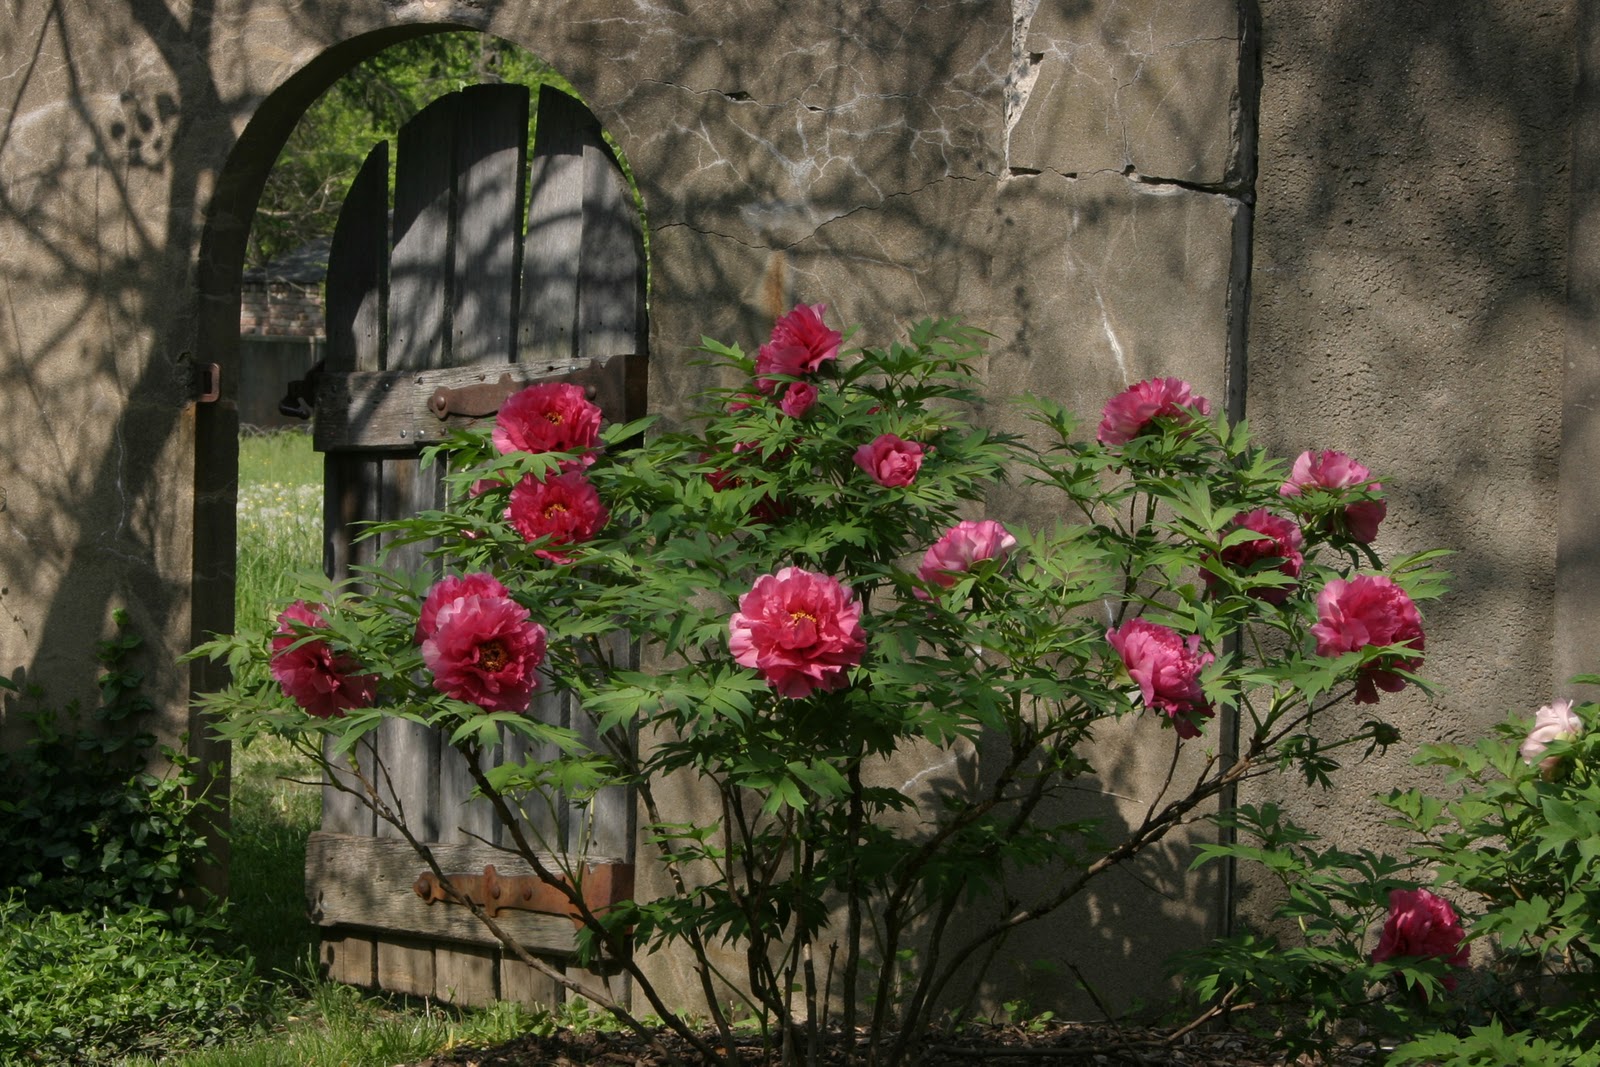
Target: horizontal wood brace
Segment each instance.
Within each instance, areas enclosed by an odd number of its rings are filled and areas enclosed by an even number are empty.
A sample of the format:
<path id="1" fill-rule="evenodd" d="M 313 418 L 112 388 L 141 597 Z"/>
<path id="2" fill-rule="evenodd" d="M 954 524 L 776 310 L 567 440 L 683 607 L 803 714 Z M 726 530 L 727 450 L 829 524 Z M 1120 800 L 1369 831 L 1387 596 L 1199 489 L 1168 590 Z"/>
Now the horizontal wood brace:
<path id="1" fill-rule="evenodd" d="M 491 945 L 500 943 L 468 908 L 434 906 L 417 891 L 422 860 L 405 840 L 316 831 L 308 837 L 306 853 L 306 892 L 310 918 L 314 924 L 390 932 L 421 938 Z M 515 909 L 502 902 L 494 921 L 531 953 L 567 955 L 575 953 L 575 925 L 564 908 L 560 915 Z M 481 843 L 429 844 L 429 849 L 445 874 L 496 867 L 498 881 L 534 877 L 532 869 L 511 854 Z M 592 909 L 630 897 L 632 890 L 633 865 L 612 857 L 583 856 L 585 901 Z M 547 870 L 569 871 L 577 862 L 541 856 Z M 429 895 L 441 890 L 432 885 Z"/>
<path id="2" fill-rule="evenodd" d="M 470 427 L 495 414 L 506 397 L 532 384 L 564 380 L 580 386 L 610 419 L 624 419 L 630 374 L 643 373 L 641 358 L 628 352 L 593 359 L 551 363 L 496 363 L 452 368 L 321 373 L 315 398 L 314 448 L 320 452 L 415 450 L 443 439 L 453 430 Z"/>

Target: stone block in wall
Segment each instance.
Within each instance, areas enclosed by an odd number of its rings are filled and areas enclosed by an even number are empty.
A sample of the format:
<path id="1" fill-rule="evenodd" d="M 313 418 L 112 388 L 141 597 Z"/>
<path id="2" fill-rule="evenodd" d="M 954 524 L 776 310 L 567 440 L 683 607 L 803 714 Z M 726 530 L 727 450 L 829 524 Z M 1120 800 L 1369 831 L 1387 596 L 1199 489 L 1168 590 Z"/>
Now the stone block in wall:
<path id="1" fill-rule="evenodd" d="M 1009 138 L 1008 164 L 1013 170 L 1046 171 L 1080 175 L 1108 171 L 1203 184 L 1220 184 L 1230 178 L 1239 149 L 1240 17 L 1236 0 L 1089 4 L 1043 0 L 1028 22 L 1022 40 L 1024 73 L 1018 87 L 1017 116 Z"/>

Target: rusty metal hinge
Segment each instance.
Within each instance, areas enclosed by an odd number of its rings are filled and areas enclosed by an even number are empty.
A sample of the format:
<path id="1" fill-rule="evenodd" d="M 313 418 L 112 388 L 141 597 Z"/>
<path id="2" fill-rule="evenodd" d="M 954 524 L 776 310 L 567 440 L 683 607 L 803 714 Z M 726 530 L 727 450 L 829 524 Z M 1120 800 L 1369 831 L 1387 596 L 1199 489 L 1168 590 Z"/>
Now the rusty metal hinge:
<path id="1" fill-rule="evenodd" d="M 221 376 L 220 365 L 216 363 L 194 364 L 197 393 L 194 401 L 199 404 L 213 403 L 220 399 L 221 391 Z"/>
<path id="2" fill-rule="evenodd" d="M 504 910 L 522 910 L 570 917 L 581 925 L 580 912 L 566 892 L 535 875 L 500 876 L 493 865 L 486 865 L 482 874 L 447 874 L 448 890 L 430 870 L 421 873 L 412 886 L 417 895 L 430 905 L 436 902 L 463 904 L 470 902 L 480 905 L 491 918 L 497 918 Z M 587 865 L 581 879 L 581 898 L 588 909 L 597 914 L 621 901 L 633 897 L 634 865 L 617 863 Z M 563 878 L 561 883 L 570 888 L 570 880 Z"/>

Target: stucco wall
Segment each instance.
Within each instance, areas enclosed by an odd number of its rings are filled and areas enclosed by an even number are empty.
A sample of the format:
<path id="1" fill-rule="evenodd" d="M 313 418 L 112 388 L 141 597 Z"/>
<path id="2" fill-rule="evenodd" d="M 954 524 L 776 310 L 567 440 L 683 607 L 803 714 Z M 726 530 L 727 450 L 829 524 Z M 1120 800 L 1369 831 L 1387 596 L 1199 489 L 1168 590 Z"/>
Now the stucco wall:
<path id="1" fill-rule="evenodd" d="M 28 667 L 62 697 L 89 691 L 92 643 L 113 605 L 126 604 L 151 644 L 150 683 L 172 734 L 186 726 L 190 673 L 171 664 L 199 630 L 228 625 L 239 262 L 258 183 L 303 105 L 360 56 L 424 25 L 486 29 L 541 54 L 571 79 L 629 158 L 644 196 L 653 244 L 651 406 L 673 415 L 702 383 L 684 356 L 703 334 L 756 344 L 779 303 L 821 301 L 877 338 L 909 316 L 954 312 L 996 333 L 986 369 L 990 394 L 1043 391 L 1090 415 L 1111 391 L 1151 374 L 1178 374 L 1250 418 L 1280 452 L 1342 447 L 1384 474 L 1393 502 L 1381 547 L 1391 552 L 1442 544 L 1460 547 L 1458 593 L 1429 616 L 1430 671 L 1447 685 L 1441 699 L 1392 702 L 1408 738 L 1470 735 L 1508 707 L 1540 702 L 1550 687 L 1572 21 L 1566 4 L 1404 4 L 1378 18 L 1352 0 L 1262 2 L 1262 118 L 1257 181 L 1255 7 L 1249 0 L 946 0 L 934 3 L 765 0 L 642 6 L 624 0 L 311 2 L 224 0 L 171 13 L 157 4 L 17 2 L 0 32 L 0 296 L 0 574 L 0 673 Z M 1182 848 L 1156 854 L 1142 874 L 1157 892 L 1114 882 L 1001 968 L 1041 1003 L 1067 998 L 1074 982 L 1030 972 L 1030 959 L 1079 953 L 1114 1001 L 1152 991 L 1154 956 L 1216 928 L 1220 894 L 1185 878 Z M 1120 736 L 1105 744 L 1109 789 L 1136 799 L 1152 773 Z M 1405 746 L 1352 775 L 1341 805 L 1404 774 Z M 224 365 L 223 403 L 189 406 L 192 362 Z M 1052 519 L 1046 506 L 1010 491 L 990 502 L 1003 517 Z M 988 417 L 1013 427 L 1017 416 L 995 404 Z"/>
<path id="2" fill-rule="evenodd" d="M 1427 674 L 1441 685 L 1436 700 L 1412 693 L 1384 697 L 1380 709 L 1405 735 L 1386 755 L 1346 767 L 1338 797 L 1311 794 L 1290 779 L 1268 783 L 1253 794 L 1278 798 L 1297 816 L 1347 841 L 1392 844 L 1367 796 L 1418 781 L 1408 762 L 1421 742 L 1474 740 L 1512 709 L 1527 715 L 1556 695 L 1554 619 L 1573 68 L 1573 5 L 1558 2 L 1432 3 L 1386 6 L 1316 0 L 1263 0 L 1261 125 L 1248 358 L 1248 416 L 1280 455 L 1327 447 L 1346 451 L 1382 474 L 1390 509 L 1376 547 L 1387 557 L 1435 546 L 1452 548 L 1453 593 L 1426 612 Z M 1353 706 L 1337 714 L 1356 723 L 1370 710 Z"/>

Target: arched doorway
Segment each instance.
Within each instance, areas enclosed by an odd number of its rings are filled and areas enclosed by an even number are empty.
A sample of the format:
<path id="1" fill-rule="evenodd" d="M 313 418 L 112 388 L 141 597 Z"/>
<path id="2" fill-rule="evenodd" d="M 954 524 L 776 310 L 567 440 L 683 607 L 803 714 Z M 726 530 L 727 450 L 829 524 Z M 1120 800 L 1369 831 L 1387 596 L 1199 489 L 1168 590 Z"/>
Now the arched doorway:
<path id="1" fill-rule="evenodd" d="M 375 152 L 364 168 L 341 220 L 333 245 L 342 262 L 329 285 L 329 376 L 344 381 L 404 368 L 408 386 L 415 371 L 491 359 L 528 366 L 620 347 L 605 331 L 617 325 L 617 310 L 599 316 L 569 293 L 566 322 L 548 330 L 544 325 L 561 319 L 562 270 L 580 283 L 575 243 L 567 266 L 551 259 L 550 248 L 522 257 L 524 192 L 531 172 L 533 191 L 526 229 L 557 232 L 557 246 L 584 232 L 585 218 L 576 229 L 563 222 L 564 208 L 541 193 L 541 166 L 526 166 L 514 153 L 527 147 L 527 93 L 522 93 L 521 137 L 503 119 L 491 123 L 501 150 L 512 149 L 511 167 L 456 166 L 456 157 L 482 155 L 483 145 L 472 142 L 480 113 L 503 110 L 508 94 L 468 90 L 431 105 L 409 126 L 412 158 L 451 163 L 419 179 L 404 173 L 407 132 L 401 135 L 391 243 L 386 152 Z M 322 85 L 336 73 L 324 56 L 273 95 L 241 140 L 226 170 L 202 248 L 202 334 L 211 339 L 225 385 L 221 401 L 202 410 L 197 451 L 195 629 L 199 633 L 231 630 L 237 529 L 231 504 L 238 470 L 237 404 L 239 271 L 249 234 L 248 213 L 270 172 L 261 165 L 284 142 L 292 121 L 321 88 L 304 80 L 317 67 Z M 384 941 L 343 930 L 324 959 L 337 977 L 359 984 L 473 1000 L 527 996 L 504 971 L 494 951 L 445 951 L 435 987 L 432 947 L 411 935 L 391 945 L 386 973 Z M 423 436 L 381 438 L 330 415 L 318 428 L 324 446 L 341 458 L 329 464 L 330 537 L 329 564 L 336 572 L 350 561 L 348 508 L 382 500 L 384 509 L 426 506 L 427 491 L 416 479 L 415 460 L 403 457 Z M 574 194 L 577 215 L 587 212 L 594 182 L 581 168 L 564 174 L 545 165 L 543 184 Z M 630 327 L 635 341 L 622 347 L 643 354 L 643 273 L 641 252 Z M 388 32 L 343 45 L 346 66 L 400 38 Z M 450 770 L 435 739 L 429 756 L 425 740 L 417 762 L 436 774 Z M 499 290 L 500 322 L 484 311 L 487 292 Z M 337 832 L 356 830 L 353 812 L 333 814 Z M 640 243 L 632 190 L 622 194 L 634 223 L 632 243 Z M 223 680 L 197 670 L 196 689 L 218 685 Z M 632 387 L 630 401 L 642 406 L 642 378 Z M 578 122 L 599 125 L 575 100 Z M 595 135 L 586 151 L 610 157 Z M 413 496 L 393 493 L 397 483 L 419 489 Z M 365 409 L 359 400 L 342 411 Z"/>

